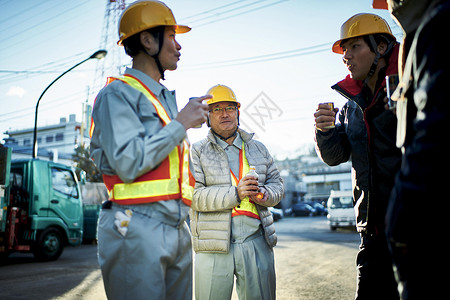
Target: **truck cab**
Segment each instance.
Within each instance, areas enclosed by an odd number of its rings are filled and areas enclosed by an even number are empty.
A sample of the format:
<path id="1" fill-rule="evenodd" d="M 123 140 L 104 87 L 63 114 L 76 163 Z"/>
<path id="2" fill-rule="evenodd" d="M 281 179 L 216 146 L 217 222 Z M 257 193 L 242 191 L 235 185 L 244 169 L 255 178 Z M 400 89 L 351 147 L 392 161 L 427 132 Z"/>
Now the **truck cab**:
<path id="1" fill-rule="evenodd" d="M 328 212 L 327 218 L 330 226 L 330 230 L 335 230 L 339 227 L 348 227 L 356 225 L 356 219 L 354 210 L 353 203 L 352 191 L 338 191 L 332 190 L 329 197 L 327 202 Z"/>
<path id="2" fill-rule="evenodd" d="M 82 202 L 80 188 L 75 174 L 70 166 L 37 159 L 10 160 L 10 149 L 2 147 L 2 161 L 1 168 L 2 176 L 0 198 L 2 210 L 0 217 L 0 252 L 4 256 L 14 252 L 32 252 L 36 258 L 43 261 L 54 260 L 60 256 L 65 245 L 77 246 L 81 244 L 83 236 L 83 219 Z"/>

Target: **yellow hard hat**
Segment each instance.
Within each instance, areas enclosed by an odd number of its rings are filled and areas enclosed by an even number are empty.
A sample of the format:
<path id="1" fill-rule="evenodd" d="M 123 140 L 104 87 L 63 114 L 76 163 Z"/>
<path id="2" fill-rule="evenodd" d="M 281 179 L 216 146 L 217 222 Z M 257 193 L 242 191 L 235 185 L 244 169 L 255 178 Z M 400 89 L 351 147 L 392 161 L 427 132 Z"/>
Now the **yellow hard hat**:
<path id="1" fill-rule="evenodd" d="M 233 91 L 228 87 L 224 85 L 219 84 L 210 88 L 207 93 L 208 94 L 212 96 L 212 98 L 207 100 L 208 105 L 220 102 L 224 102 L 224 101 L 236 103 L 238 108 L 240 108 L 240 104 L 236 99 L 236 97 Z"/>
<path id="2" fill-rule="evenodd" d="M 116 43 L 121 46 L 123 41 L 133 35 L 148 29 L 160 26 L 174 26 L 177 34 L 181 33 L 185 33 L 191 30 L 190 27 L 183 25 L 178 25 L 171 10 L 163 2 L 157 1 L 137 1 L 128 6 L 121 15 L 119 23 L 119 41 Z"/>
<path id="3" fill-rule="evenodd" d="M 341 27 L 340 35 L 340 39 L 333 44 L 332 49 L 333 53 L 344 54 L 340 45 L 343 40 L 356 37 L 373 34 L 386 34 L 391 36 L 395 41 L 395 38 L 388 24 L 384 19 L 377 15 L 373 14 L 365 13 L 361 13 L 353 16 L 344 23 Z"/>

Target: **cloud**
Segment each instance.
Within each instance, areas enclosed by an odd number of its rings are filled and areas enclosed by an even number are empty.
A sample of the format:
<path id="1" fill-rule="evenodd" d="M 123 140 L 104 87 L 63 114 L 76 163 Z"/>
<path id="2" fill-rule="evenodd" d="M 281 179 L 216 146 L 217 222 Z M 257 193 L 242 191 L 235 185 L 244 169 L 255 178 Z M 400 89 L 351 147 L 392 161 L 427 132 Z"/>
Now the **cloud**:
<path id="1" fill-rule="evenodd" d="M 11 86 L 6 94 L 8 96 L 16 96 L 20 98 L 21 98 L 28 92 L 25 89 L 19 86 Z"/>

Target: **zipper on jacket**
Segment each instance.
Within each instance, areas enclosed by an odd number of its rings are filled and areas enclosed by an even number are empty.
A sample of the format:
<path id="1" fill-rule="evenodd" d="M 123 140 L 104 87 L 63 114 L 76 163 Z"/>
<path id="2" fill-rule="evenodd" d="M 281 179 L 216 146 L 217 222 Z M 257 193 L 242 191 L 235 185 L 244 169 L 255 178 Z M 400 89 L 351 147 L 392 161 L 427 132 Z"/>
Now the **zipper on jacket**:
<path id="1" fill-rule="evenodd" d="M 367 120 L 367 112 L 369 108 L 373 107 L 376 103 L 376 95 L 380 92 L 381 86 L 374 95 L 370 104 L 367 108 L 363 110 L 361 106 L 354 100 L 344 92 L 342 88 L 338 86 L 340 88 L 334 90 L 336 91 L 349 101 L 354 102 L 360 110 L 362 114 L 367 136 L 366 137 L 366 157 L 368 164 L 368 183 L 367 198 L 366 215 L 365 220 L 366 224 L 363 228 L 364 232 L 369 233 L 369 212 L 371 193 L 371 189 L 373 188 L 372 175 L 372 169 L 371 164 L 373 163 L 370 146 L 371 145 L 370 132 L 370 128 L 369 124 Z"/>

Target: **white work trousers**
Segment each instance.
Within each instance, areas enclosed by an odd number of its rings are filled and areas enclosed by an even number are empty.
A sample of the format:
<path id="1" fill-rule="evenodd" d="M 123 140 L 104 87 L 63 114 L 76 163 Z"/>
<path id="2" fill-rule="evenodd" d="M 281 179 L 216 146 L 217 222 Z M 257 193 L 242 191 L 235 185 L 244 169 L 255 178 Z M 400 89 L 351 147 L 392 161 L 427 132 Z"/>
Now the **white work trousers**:
<path id="1" fill-rule="evenodd" d="M 114 224 L 116 211 L 125 211 L 120 207 L 116 205 L 108 209 L 102 209 L 99 220 L 98 239 L 98 259 L 101 267 L 105 289 L 108 299 L 118 299 L 122 300 L 129 299 L 137 300 L 142 299 L 192 299 L 192 252 L 190 235 L 187 225 L 183 220 L 180 225 L 167 223 L 157 211 L 133 212 L 125 237 L 120 234 Z"/>
<path id="2" fill-rule="evenodd" d="M 262 233 L 258 233 L 248 238 L 243 242 L 232 240 L 228 254 L 212 253 L 197 253 L 195 256 L 195 294 L 196 300 L 231 300 L 234 281 L 234 276 L 236 276 L 236 290 L 240 300 L 248 300 L 252 299 L 256 300 L 275 299 L 276 283 L 273 250 L 268 246 Z"/>

